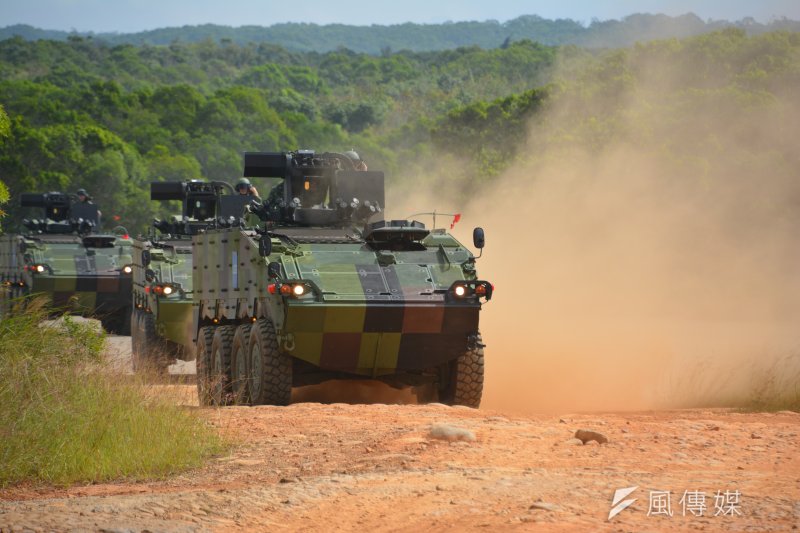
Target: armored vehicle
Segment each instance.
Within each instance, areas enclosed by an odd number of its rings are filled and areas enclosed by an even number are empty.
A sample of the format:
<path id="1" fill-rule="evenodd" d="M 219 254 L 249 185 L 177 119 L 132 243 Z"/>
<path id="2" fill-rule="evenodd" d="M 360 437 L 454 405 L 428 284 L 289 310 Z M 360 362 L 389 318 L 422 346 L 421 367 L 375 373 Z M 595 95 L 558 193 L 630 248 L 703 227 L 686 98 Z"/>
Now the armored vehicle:
<path id="1" fill-rule="evenodd" d="M 292 387 L 343 378 L 377 379 L 396 387 L 429 383 L 438 391 L 439 402 L 479 407 L 482 393 L 484 363 L 479 324 L 481 305 L 492 297 L 492 284 L 477 277 L 474 254 L 443 229 L 429 229 L 416 220 L 380 220 L 384 203 L 384 173 L 362 170 L 345 154 L 299 151 L 287 153 L 244 153 L 245 176 L 282 179 L 265 200 L 249 209 L 264 222 L 253 229 L 209 228 L 193 237 L 194 309 L 199 395 L 202 404 L 242 403 L 283 405 L 290 402 Z M 476 228 L 473 237 L 476 248 L 484 247 L 483 230 Z"/>
<path id="2" fill-rule="evenodd" d="M 4 287 L 2 294 L 6 311 L 14 299 L 31 294 L 46 295 L 54 310 L 98 318 L 106 330 L 113 333 L 129 334 L 131 303 L 131 242 L 124 228 L 116 228 L 115 234 L 95 234 L 100 218 L 98 207 L 94 204 L 75 201 L 70 195 L 58 192 L 50 192 L 42 194 L 23 194 L 20 201 L 23 207 L 43 208 L 44 217 L 40 219 L 26 219 L 22 221 L 25 233 L 0 235 L 0 279 Z"/>
<path id="3" fill-rule="evenodd" d="M 233 190 L 228 183 L 193 180 L 182 182 L 151 182 L 151 200 L 181 200 L 182 213 L 167 220 L 154 220 L 151 235 L 135 238 L 133 245 L 133 309 L 131 323 L 133 367 L 136 372 L 146 367 L 162 373 L 177 359 L 191 360 L 195 357 L 192 327 L 192 236 L 212 226 L 240 226 L 245 204 L 252 198 L 232 194 Z"/>

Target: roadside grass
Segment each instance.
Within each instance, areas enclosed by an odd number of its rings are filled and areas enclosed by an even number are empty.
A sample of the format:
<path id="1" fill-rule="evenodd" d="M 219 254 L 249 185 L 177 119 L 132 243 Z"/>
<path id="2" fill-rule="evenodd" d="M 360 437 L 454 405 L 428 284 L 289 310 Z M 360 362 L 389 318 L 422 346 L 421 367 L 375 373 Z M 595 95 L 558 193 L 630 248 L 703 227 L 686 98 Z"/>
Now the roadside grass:
<path id="1" fill-rule="evenodd" d="M 752 359 L 750 363 L 740 363 L 731 367 L 727 367 L 721 364 L 719 358 L 700 359 L 694 362 L 692 372 L 673 373 L 661 395 L 661 408 L 732 408 L 747 412 L 762 412 L 791 411 L 800 412 L 800 353 L 793 353 L 779 357 L 764 357 Z"/>
<path id="2" fill-rule="evenodd" d="M 743 408 L 749 411 L 766 411 L 771 412 L 785 410 L 800 412 L 800 354 L 795 354 L 775 361 L 771 367 L 754 371 L 753 380 L 753 386 L 749 400 Z"/>
<path id="3" fill-rule="evenodd" d="M 39 303 L 31 302 L 25 313 L 0 319 L 0 487 L 25 482 L 63 485 L 104 481 L 118 478 L 139 479 L 159 478 L 190 468 L 200 466 L 206 458 L 224 451 L 228 447 L 217 433 L 195 414 L 147 386 L 146 379 L 132 379 L 119 373 L 103 358 L 104 334 L 93 323 L 73 320 L 68 316 L 49 322 Z"/>

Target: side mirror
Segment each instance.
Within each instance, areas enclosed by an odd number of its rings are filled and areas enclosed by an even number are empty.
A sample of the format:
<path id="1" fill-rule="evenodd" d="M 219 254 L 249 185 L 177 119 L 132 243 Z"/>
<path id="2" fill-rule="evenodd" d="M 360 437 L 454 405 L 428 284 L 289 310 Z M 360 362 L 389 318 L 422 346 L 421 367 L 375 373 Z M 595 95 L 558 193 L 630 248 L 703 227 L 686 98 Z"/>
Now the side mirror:
<path id="1" fill-rule="evenodd" d="M 277 262 L 270 262 L 268 265 L 268 277 L 271 279 L 276 279 L 280 278 L 282 273 L 281 264 Z"/>
<path id="2" fill-rule="evenodd" d="M 483 228 L 479 227 L 476 227 L 473 232 L 473 243 L 476 248 L 481 249 L 485 246 L 485 237 Z"/>
<path id="3" fill-rule="evenodd" d="M 153 269 L 147 268 L 145 271 L 145 280 L 148 282 L 152 282 L 156 281 L 157 276 L 155 271 Z"/>
<path id="4" fill-rule="evenodd" d="M 272 250 L 272 243 L 271 239 L 269 235 L 265 233 L 261 235 L 259 242 L 259 256 L 266 257 L 270 255 Z"/>
<path id="5" fill-rule="evenodd" d="M 141 254 L 142 265 L 145 267 L 149 266 L 151 262 L 151 255 L 149 250 L 143 250 Z"/>

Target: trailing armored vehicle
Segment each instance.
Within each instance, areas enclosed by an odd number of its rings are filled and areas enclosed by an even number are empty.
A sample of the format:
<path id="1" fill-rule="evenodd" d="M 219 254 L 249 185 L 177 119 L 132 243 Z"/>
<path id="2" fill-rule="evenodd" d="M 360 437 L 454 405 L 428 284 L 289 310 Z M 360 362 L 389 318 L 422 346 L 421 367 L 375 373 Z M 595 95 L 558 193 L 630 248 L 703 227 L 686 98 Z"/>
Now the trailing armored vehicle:
<path id="1" fill-rule="evenodd" d="M 427 229 L 420 221 L 380 220 L 384 203 L 384 173 L 362 170 L 346 154 L 300 151 L 288 153 L 245 153 L 245 176 L 283 179 L 262 203 L 250 208 L 264 223 L 252 229 L 209 228 L 193 237 L 194 309 L 199 395 L 202 404 L 242 403 L 284 405 L 290 402 L 292 387 L 345 378 L 373 378 L 395 386 L 434 384 L 441 402 L 478 407 L 482 396 L 484 361 L 479 325 L 480 306 L 492 296 L 493 285 L 477 277 L 474 254 L 443 229 Z M 473 237 L 476 248 L 484 247 L 483 230 L 476 228 Z"/>
<path id="2" fill-rule="evenodd" d="M 177 359 L 193 360 L 195 355 L 192 327 L 192 236 L 212 226 L 235 224 L 238 228 L 245 204 L 252 198 L 230 194 L 234 191 L 227 183 L 192 180 L 183 182 L 151 182 L 151 200 L 181 200 L 182 213 L 167 220 L 154 220 L 151 235 L 138 237 L 133 243 L 133 308 L 131 324 L 133 368 L 136 372 L 146 367 L 162 373 Z"/>
<path id="3" fill-rule="evenodd" d="M 108 332 L 129 335 L 131 304 L 131 242 L 124 228 L 119 227 L 116 234 L 94 234 L 99 224 L 100 212 L 95 204 L 75 201 L 70 195 L 58 192 L 49 192 L 42 194 L 23 194 L 20 201 L 23 207 L 43 208 L 44 217 L 40 219 L 24 219 L 22 223 L 26 232 L 0 235 L 0 280 L 3 286 L 2 294 L 4 311 L 9 311 L 16 298 L 32 294 L 46 295 L 55 312 L 65 312 L 98 318 Z"/>

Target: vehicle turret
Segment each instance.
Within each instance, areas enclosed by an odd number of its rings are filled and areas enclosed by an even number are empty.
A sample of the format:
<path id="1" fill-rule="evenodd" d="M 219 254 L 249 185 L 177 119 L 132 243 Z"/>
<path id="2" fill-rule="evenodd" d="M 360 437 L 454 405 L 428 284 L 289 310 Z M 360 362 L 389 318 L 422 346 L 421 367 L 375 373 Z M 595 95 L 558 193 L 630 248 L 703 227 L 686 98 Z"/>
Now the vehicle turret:
<path id="1" fill-rule="evenodd" d="M 385 199 L 383 172 L 360 170 L 361 166 L 347 155 L 333 152 L 317 153 L 310 150 L 301 150 L 293 152 L 280 153 L 262 152 L 245 152 L 244 157 L 245 177 L 278 178 L 283 180 L 261 204 L 253 206 L 251 210 L 264 222 L 282 225 L 344 227 L 352 225 L 362 225 L 375 215 L 382 212 Z"/>
<path id="2" fill-rule="evenodd" d="M 70 195 L 56 191 L 44 193 L 23 193 L 20 199 L 21 207 L 38 207 L 43 209 L 43 218 L 23 219 L 22 224 L 29 232 L 39 234 L 86 234 L 90 233 L 99 226 L 100 218 L 100 213 L 97 206 L 91 203 L 78 201 Z"/>
<path id="3" fill-rule="evenodd" d="M 179 200 L 182 204 L 182 213 L 167 220 L 154 219 L 153 225 L 163 236 L 191 236 L 209 227 L 238 227 L 244 223 L 242 219 L 246 205 L 252 201 L 252 197 L 234 194 L 234 189 L 227 182 L 213 181 L 187 180 L 189 181 L 151 182 L 151 200 Z"/>

